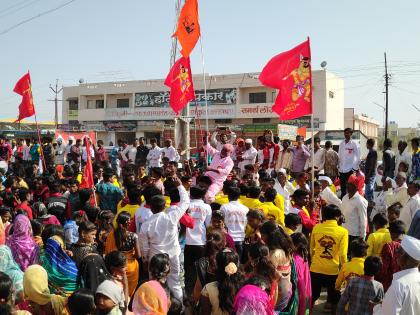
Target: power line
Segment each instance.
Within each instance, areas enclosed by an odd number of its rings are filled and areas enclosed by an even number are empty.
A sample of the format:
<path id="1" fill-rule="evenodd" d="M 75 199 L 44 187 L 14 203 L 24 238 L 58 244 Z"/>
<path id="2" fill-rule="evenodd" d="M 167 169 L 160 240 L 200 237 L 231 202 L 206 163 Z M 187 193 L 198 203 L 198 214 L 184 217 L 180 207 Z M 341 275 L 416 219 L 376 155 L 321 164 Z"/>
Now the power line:
<path id="1" fill-rule="evenodd" d="M 0 12 L 1 14 L 10 10 L 14 8 L 20 6 L 18 5 L 25 4 L 23 3 L 30 1 L 28 0 L 25 0 L 18 2 L 6 8 L 1 11 Z"/>
<path id="2" fill-rule="evenodd" d="M 70 4 L 77 0 L 70 0 L 56 7 L 38 14 L 22 21 L 0 32 L 0 36 L 5 34 L 18 27 L 31 21 L 48 14 L 58 10 Z"/>
<path id="3" fill-rule="evenodd" d="M 23 6 L 16 8 L 16 9 L 1 15 L 0 14 L 0 18 L 2 18 L 13 14 L 14 13 L 19 11 L 35 3 L 41 1 L 39 0 L 34 0 L 30 2 L 23 5 Z"/>

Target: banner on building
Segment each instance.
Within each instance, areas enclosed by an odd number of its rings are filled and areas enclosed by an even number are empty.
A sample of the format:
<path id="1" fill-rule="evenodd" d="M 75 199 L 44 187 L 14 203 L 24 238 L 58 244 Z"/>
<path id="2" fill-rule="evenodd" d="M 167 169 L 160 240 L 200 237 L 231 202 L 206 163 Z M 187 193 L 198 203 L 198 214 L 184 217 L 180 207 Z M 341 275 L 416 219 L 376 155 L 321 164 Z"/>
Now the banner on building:
<path id="1" fill-rule="evenodd" d="M 207 94 L 207 105 L 235 105 L 237 101 L 237 90 L 233 88 L 227 88 L 225 89 L 208 89 L 205 96 L 204 90 L 196 90 L 195 95 L 198 105 L 205 105 L 206 97 Z M 170 95 L 169 91 L 165 91 L 161 92 L 149 92 L 135 93 L 135 107 L 168 107 Z"/>

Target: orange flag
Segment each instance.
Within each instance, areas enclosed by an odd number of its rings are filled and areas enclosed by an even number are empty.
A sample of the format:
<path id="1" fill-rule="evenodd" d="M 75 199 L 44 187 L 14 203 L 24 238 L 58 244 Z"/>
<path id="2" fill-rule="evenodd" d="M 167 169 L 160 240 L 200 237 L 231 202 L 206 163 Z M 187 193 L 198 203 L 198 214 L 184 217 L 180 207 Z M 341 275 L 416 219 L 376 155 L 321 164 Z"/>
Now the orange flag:
<path id="1" fill-rule="evenodd" d="M 190 54 L 194 48 L 200 36 L 200 29 L 198 11 L 198 4 L 197 0 L 186 0 L 184 5 L 181 11 L 179 16 L 177 29 L 173 36 L 177 37 L 182 47 L 181 53 L 186 59 Z"/>
<path id="2" fill-rule="evenodd" d="M 28 71 L 16 84 L 14 90 L 14 92 L 22 96 L 22 100 L 19 106 L 19 115 L 17 121 L 21 121 L 25 118 L 33 116 L 35 113 L 35 109 L 33 101 L 32 91 L 31 84 L 31 79 Z"/>

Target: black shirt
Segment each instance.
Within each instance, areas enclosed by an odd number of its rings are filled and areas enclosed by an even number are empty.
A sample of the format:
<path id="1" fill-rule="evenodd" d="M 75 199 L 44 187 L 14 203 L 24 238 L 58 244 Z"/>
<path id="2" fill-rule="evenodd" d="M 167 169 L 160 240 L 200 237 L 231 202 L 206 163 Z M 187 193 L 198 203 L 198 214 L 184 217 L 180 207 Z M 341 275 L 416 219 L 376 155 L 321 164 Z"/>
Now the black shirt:
<path id="1" fill-rule="evenodd" d="M 367 155 L 365 169 L 365 177 L 368 178 L 372 177 L 376 175 L 377 154 L 377 151 L 373 149 L 369 151 L 369 152 Z"/>

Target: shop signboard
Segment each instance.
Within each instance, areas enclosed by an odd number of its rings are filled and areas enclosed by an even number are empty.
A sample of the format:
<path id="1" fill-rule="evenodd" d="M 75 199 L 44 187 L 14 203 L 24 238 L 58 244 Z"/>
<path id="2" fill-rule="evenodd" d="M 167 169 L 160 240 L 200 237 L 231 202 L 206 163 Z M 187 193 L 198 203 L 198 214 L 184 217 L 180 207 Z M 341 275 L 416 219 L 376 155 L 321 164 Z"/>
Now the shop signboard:
<path id="1" fill-rule="evenodd" d="M 281 140 L 288 139 L 295 139 L 298 134 L 298 127 L 284 124 L 278 124 L 278 135 Z"/>
<path id="2" fill-rule="evenodd" d="M 195 91 L 196 101 L 199 105 L 205 105 L 207 98 L 207 105 L 231 105 L 236 104 L 237 100 L 237 90 L 234 88 L 227 88 L 223 89 L 208 89 L 205 94 L 203 90 L 199 90 Z M 169 107 L 169 99 L 170 95 L 169 91 L 163 91 L 161 92 L 147 92 L 135 93 L 135 107 Z M 195 104 L 195 100 L 191 103 Z"/>
<path id="3" fill-rule="evenodd" d="M 105 130 L 108 131 L 114 131 L 135 132 L 137 128 L 137 122 L 135 121 L 106 121 L 104 122 Z"/>

